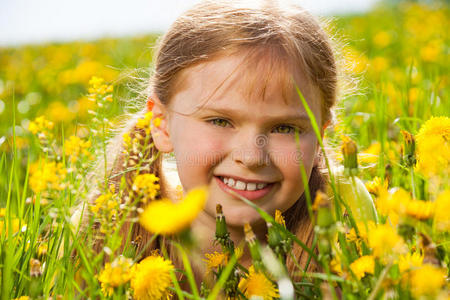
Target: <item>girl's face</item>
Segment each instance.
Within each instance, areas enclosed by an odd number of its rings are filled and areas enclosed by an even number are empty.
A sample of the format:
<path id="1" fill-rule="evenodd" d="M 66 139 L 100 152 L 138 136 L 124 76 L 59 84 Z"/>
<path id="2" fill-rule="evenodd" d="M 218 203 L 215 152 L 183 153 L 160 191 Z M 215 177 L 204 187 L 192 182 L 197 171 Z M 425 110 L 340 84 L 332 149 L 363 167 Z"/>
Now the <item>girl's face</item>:
<path id="1" fill-rule="evenodd" d="M 216 204 L 221 203 L 229 226 L 243 226 L 246 222 L 254 223 L 260 219 L 259 214 L 252 208 L 230 193 L 230 189 L 249 199 L 271 215 L 277 208 L 283 212 L 296 202 L 305 190 L 301 178 L 300 163 L 304 165 L 308 178 L 318 152 L 318 143 L 308 117 L 293 86 L 288 92 L 276 72 L 265 61 L 246 66 L 243 54 L 220 57 L 184 70 L 180 76 L 178 85 L 169 105 L 167 119 L 163 126 L 176 158 L 179 176 L 185 191 L 200 185 L 209 185 L 210 195 L 204 212 L 214 217 Z M 317 123 L 321 124 L 321 110 L 320 99 L 316 90 L 309 85 L 304 75 L 296 74 L 295 79 L 316 118 Z M 295 142 L 295 129 L 299 130 L 299 142 Z"/>

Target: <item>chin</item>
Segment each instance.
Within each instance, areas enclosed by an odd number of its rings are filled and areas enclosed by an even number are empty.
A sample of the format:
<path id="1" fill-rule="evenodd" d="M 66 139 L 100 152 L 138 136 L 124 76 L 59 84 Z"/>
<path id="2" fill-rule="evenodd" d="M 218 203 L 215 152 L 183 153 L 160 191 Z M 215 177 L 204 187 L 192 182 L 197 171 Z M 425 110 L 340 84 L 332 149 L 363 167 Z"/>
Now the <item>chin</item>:
<path id="1" fill-rule="evenodd" d="M 233 227 L 243 227 L 247 223 L 253 226 L 259 225 L 266 223 L 259 213 L 250 207 L 243 208 L 239 209 L 239 212 L 227 210 L 225 206 L 223 209 L 226 220 L 228 226 Z"/>

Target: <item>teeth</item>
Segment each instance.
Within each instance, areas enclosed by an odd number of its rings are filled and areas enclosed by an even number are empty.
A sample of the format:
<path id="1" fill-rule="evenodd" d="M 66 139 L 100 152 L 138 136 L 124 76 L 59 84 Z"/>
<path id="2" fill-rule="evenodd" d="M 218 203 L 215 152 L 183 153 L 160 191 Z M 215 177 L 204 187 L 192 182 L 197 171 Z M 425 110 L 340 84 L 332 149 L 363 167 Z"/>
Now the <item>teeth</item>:
<path id="1" fill-rule="evenodd" d="M 257 189 L 261 189 L 265 187 L 267 184 L 263 183 L 258 183 L 257 185 Z"/>
<path id="2" fill-rule="evenodd" d="M 255 183 L 247 183 L 247 190 L 252 191 L 256 190 L 257 186 L 257 184 Z"/>
<path id="3" fill-rule="evenodd" d="M 268 184 L 264 183 L 255 183 L 251 182 L 247 183 L 237 180 L 232 179 L 234 178 L 229 178 L 223 177 L 223 182 L 229 186 L 234 188 L 238 190 L 244 190 L 253 191 L 265 188 Z"/>
<path id="4" fill-rule="evenodd" d="M 245 183 L 241 181 L 237 180 L 235 184 L 235 188 L 238 190 L 245 190 L 246 188 L 246 183 Z"/>

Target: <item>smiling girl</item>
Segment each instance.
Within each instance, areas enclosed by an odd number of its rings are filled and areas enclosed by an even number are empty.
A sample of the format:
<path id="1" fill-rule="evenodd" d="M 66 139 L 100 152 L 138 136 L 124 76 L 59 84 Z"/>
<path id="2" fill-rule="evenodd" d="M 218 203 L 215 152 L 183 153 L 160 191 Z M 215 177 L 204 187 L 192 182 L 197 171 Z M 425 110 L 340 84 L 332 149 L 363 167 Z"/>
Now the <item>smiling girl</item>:
<path id="1" fill-rule="evenodd" d="M 175 192 L 178 178 L 185 193 L 196 186 L 208 186 L 209 196 L 205 208 L 191 226 L 203 254 L 219 249 L 213 244 L 216 204 L 222 205 L 232 239 L 238 245 L 244 238 L 243 224 L 250 223 L 258 238 L 265 241 L 266 225 L 256 211 L 237 197 L 236 193 L 252 201 L 272 216 L 277 208 L 283 213 L 288 229 L 307 245 L 311 246 L 314 233 L 308 214 L 300 165 L 304 166 L 313 200 L 318 190 L 326 190 L 327 177 L 322 171 L 321 150 L 310 120 L 296 90 L 300 89 L 322 132 L 332 120 L 332 109 L 337 97 L 337 69 L 329 39 L 314 17 L 299 7 L 274 1 L 230 2 L 207 2 L 200 3 L 178 18 L 159 42 L 154 59 L 154 71 L 148 87 L 148 106 L 128 124 L 125 131 L 131 135 L 146 134 L 136 126 L 136 120 L 151 108 L 154 119 L 159 118 L 162 122 L 152 130 L 150 140 L 154 145 L 145 156 L 156 157 L 158 153 L 173 153 L 176 163 L 175 177 L 168 171 L 166 159 L 161 156 L 149 166 L 142 166 L 140 173 L 152 173 L 161 179 L 161 197 L 171 197 Z M 115 175 L 123 171 L 126 166 L 122 153 L 122 142 L 116 139 L 115 151 L 111 151 L 110 161 L 116 162 L 109 173 L 111 183 L 119 184 Z M 133 224 L 132 240 L 139 238 L 141 248 L 151 235 L 138 224 Z M 306 266 L 307 254 L 298 246 L 293 250 L 298 263 Z M 241 264 L 248 265 L 250 261 L 249 253 L 244 253 Z M 295 263 L 288 259 L 288 269 L 292 270 Z M 127 175 L 131 182 L 136 174 L 130 171 Z M 300 138 L 296 143 L 296 131 Z"/>

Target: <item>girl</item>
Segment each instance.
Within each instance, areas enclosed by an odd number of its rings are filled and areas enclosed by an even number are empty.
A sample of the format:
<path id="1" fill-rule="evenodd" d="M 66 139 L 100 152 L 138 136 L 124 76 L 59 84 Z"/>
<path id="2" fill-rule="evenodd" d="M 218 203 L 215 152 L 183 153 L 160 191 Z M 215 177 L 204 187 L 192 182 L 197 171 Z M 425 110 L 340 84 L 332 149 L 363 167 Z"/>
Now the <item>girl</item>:
<path id="1" fill-rule="evenodd" d="M 323 172 L 321 151 L 310 120 L 296 90 L 300 90 L 314 114 L 317 123 L 323 131 L 332 120 L 332 111 L 337 95 L 337 67 L 329 39 L 313 16 L 297 6 L 270 1 L 236 2 L 216 2 L 207 1 L 199 4 L 179 17 L 159 42 L 154 59 L 154 72 L 148 87 L 148 105 L 137 118 L 132 119 L 125 130 L 132 136 L 145 136 L 149 134 L 136 126 L 136 120 L 150 108 L 154 118 L 159 118 L 162 122 L 152 130 L 149 138 L 155 147 L 148 148 L 144 157 L 158 157 L 156 161 L 141 168 L 140 175 L 144 172 L 152 173 L 161 179 L 161 197 L 174 197 L 178 178 L 185 192 L 201 184 L 209 187 L 209 196 L 205 209 L 191 226 L 201 250 L 206 254 L 218 249 L 213 244 L 216 203 L 222 205 L 232 239 L 238 245 L 244 238 L 243 224 L 250 223 L 259 240 L 265 240 L 266 227 L 259 214 L 232 193 L 237 193 L 247 198 L 273 216 L 276 209 L 283 211 L 288 229 L 307 245 L 311 247 L 314 232 L 308 215 L 300 169 L 300 163 L 306 168 L 312 200 L 318 190 L 326 190 L 327 177 Z M 122 155 L 120 136 L 113 142 L 114 151 L 110 151 L 114 164 L 109 173 L 110 183 L 118 185 L 118 174 L 131 164 Z M 140 250 L 151 236 L 138 224 L 133 224 L 131 236 Z M 173 152 L 176 162 L 175 175 L 168 170 L 167 159 L 156 154 Z M 294 254 L 300 265 L 305 266 L 309 255 L 299 247 L 295 247 Z M 251 257 L 245 252 L 240 262 L 248 266 Z M 136 172 L 127 172 L 128 185 L 133 182 Z M 155 243 L 147 249 L 144 257 L 159 245 Z M 294 262 L 288 259 L 288 270 L 294 270 Z M 295 138 L 295 131 L 299 132 L 299 143 Z M 130 224 L 123 231 L 128 232 Z"/>

